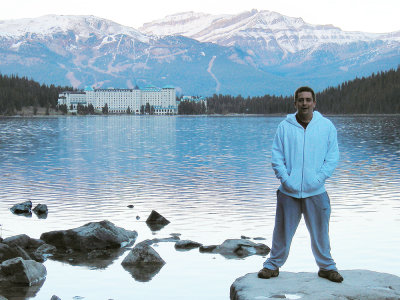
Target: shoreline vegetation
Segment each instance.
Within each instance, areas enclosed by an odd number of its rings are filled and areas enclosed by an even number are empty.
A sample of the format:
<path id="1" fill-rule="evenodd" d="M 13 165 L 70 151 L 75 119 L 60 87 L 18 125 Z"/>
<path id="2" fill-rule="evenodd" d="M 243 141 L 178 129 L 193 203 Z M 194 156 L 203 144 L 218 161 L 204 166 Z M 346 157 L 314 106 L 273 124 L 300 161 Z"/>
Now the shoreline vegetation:
<path id="1" fill-rule="evenodd" d="M 353 80 L 344 82 L 336 87 L 330 87 L 316 94 L 318 111 L 326 115 L 343 115 L 400 114 L 400 65 L 398 68 L 383 72 L 375 73 L 368 77 L 357 78 Z M 73 115 L 64 107 L 57 105 L 58 94 L 63 91 L 73 91 L 73 87 L 48 86 L 23 77 L 0 75 L 0 116 L 42 116 Z M 268 95 L 243 98 L 242 96 L 220 95 L 215 94 L 206 98 L 206 102 L 187 101 L 181 100 L 178 106 L 178 115 L 275 115 L 284 115 L 294 112 L 293 98 L 288 96 L 274 96 Z M 96 114 L 94 115 L 108 114 L 108 112 L 92 111 L 83 108 L 77 115 Z M 130 114 L 129 110 L 123 115 Z"/>

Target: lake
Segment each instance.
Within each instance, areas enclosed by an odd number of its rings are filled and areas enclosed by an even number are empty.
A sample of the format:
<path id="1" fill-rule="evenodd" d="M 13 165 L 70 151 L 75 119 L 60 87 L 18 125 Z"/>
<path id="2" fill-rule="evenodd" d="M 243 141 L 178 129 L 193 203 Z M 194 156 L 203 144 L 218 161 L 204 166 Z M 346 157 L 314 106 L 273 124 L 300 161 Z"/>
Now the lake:
<path id="1" fill-rule="evenodd" d="M 0 118 L 0 233 L 3 238 L 24 233 L 36 239 L 46 231 L 74 228 L 93 221 L 109 220 L 118 226 L 139 232 L 137 242 L 149 238 L 169 237 L 171 233 L 181 233 L 181 239 L 190 239 L 207 245 L 220 244 L 226 239 L 244 236 L 266 238 L 262 242 L 271 247 L 275 210 L 276 190 L 279 184 L 270 166 L 270 149 L 276 128 L 283 117 L 254 116 L 111 116 L 8 118 Z M 341 159 L 335 173 L 327 182 L 326 187 L 331 199 L 332 209 L 330 228 L 332 254 L 339 269 L 366 269 L 400 275 L 400 116 L 332 116 L 331 119 L 337 128 Z M 45 262 L 48 274 L 44 284 L 32 299 L 50 299 L 54 294 L 64 299 L 228 299 L 230 285 L 237 278 L 250 272 L 258 271 L 266 257 L 256 255 L 240 259 L 229 259 L 217 254 L 199 253 L 198 249 L 187 251 L 176 251 L 173 243 L 160 243 L 153 247 L 167 263 L 149 282 L 137 281 L 120 265 L 127 251 L 106 266 L 77 265 L 51 260 Z M 318 271 L 311 252 L 308 232 L 302 219 L 293 242 L 289 258 L 282 271 Z M 48 205 L 49 213 L 46 219 L 13 215 L 8 209 L 13 205 L 27 200 Z M 144 222 L 153 209 L 165 216 L 171 223 L 159 231 L 153 233 Z"/>

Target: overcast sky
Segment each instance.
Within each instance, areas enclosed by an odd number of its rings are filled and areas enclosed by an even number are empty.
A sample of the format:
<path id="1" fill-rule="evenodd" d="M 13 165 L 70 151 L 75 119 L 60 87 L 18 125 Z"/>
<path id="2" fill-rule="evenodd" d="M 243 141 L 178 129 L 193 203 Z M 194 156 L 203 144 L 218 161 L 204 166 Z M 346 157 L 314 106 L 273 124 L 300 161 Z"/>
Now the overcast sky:
<path id="1" fill-rule="evenodd" d="M 400 31 L 400 0 L 238 0 L 200 0 L 196 1 L 186 0 L 133 0 L 127 1 L 121 0 L 1 0 L 0 20 L 37 17 L 48 14 L 79 15 L 93 15 L 111 20 L 124 25 L 138 28 L 144 23 L 159 19 L 171 14 L 188 11 L 202 12 L 213 14 L 235 14 L 253 9 L 275 11 L 291 17 L 301 17 L 307 22 L 313 24 L 332 24 L 346 31 L 354 31 L 375 32 L 379 33 L 386 32 Z"/>

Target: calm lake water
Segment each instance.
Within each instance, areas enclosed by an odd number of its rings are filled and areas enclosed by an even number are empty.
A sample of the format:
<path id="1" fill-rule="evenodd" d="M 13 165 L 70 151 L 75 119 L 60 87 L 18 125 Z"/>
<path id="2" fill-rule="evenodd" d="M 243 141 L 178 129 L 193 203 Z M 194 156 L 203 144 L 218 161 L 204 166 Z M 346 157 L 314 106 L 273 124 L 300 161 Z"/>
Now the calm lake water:
<path id="1" fill-rule="evenodd" d="M 90 117 L 0 118 L 0 233 L 3 238 L 24 233 L 38 239 L 43 232 L 77 227 L 92 221 L 109 220 L 118 226 L 139 232 L 138 240 L 167 237 L 172 233 L 181 233 L 181 239 L 190 239 L 207 245 L 218 244 L 229 238 L 252 237 L 264 237 L 267 245 L 271 245 L 275 208 L 275 193 L 279 184 L 270 166 L 270 150 L 276 127 L 284 117 L 265 117 L 103 116 Z M 341 159 L 333 177 L 325 184 L 331 199 L 332 211 L 330 232 L 332 252 L 339 269 L 367 269 L 400 275 L 400 116 L 336 117 L 329 117 L 337 127 Z M 229 286 L 237 277 L 260 270 L 265 257 L 253 256 L 242 259 L 228 259 L 216 254 L 202 254 L 197 251 L 175 251 L 173 243 L 161 243 L 153 247 L 167 263 L 149 282 L 137 281 L 120 265 L 127 252 L 107 264 L 74 266 L 69 263 L 49 260 L 44 263 L 48 273 L 46 281 L 31 299 L 49 299 L 55 294 L 64 299 L 229 299 Z M 295 236 L 289 258 L 282 271 L 306 271 L 317 272 L 306 227 L 303 220 Z M 8 209 L 13 205 L 27 200 L 48 205 L 49 211 L 47 219 L 13 215 Z M 160 231 L 152 232 L 144 223 L 153 208 L 172 222 Z M 133 203 L 134 209 L 126 208 Z"/>

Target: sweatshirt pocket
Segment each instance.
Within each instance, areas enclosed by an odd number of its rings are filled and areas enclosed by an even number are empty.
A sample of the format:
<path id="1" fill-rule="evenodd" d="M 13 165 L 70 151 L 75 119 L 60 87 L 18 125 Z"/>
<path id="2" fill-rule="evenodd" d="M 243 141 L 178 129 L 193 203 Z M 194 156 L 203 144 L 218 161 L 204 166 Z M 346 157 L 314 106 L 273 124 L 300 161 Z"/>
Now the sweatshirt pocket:
<path id="1" fill-rule="evenodd" d="M 281 183 L 285 190 L 292 193 L 296 193 L 300 192 L 301 188 L 301 174 L 300 172 L 292 171 L 287 180 L 285 182 Z"/>
<path id="2" fill-rule="evenodd" d="M 314 170 L 306 169 L 304 170 L 303 181 L 303 191 L 306 192 L 312 192 L 317 190 L 321 188 L 324 184 L 324 183 L 319 181 Z"/>

